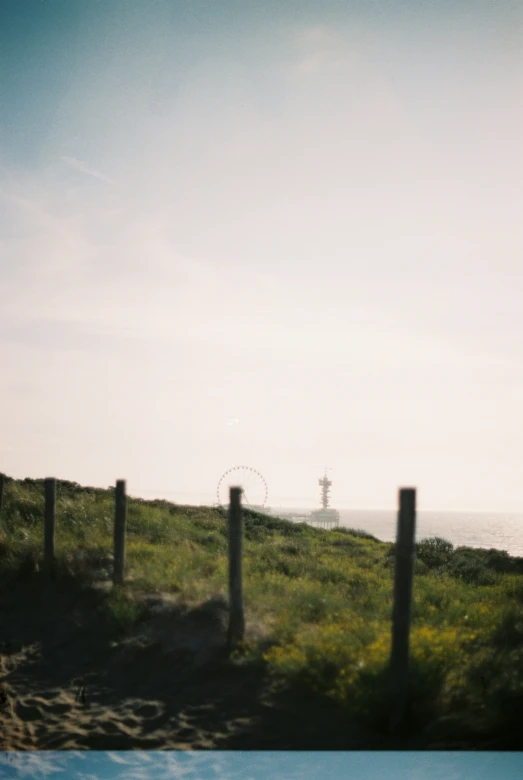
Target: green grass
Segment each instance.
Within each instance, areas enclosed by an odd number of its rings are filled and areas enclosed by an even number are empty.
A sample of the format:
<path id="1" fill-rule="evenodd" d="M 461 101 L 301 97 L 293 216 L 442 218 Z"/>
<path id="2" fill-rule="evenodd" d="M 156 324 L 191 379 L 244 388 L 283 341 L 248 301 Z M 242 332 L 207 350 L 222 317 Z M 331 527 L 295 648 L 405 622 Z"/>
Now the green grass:
<path id="1" fill-rule="evenodd" d="M 258 661 L 263 658 L 271 671 L 336 700 L 341 706 L 379 726 L 387 696 L 387 670 L 390 648 L 394 561 L 394 547 L 362 532 L 343 529 L 323 530 L 245 511 L 244 590 L 247 624 L 262 626 L 270 641 L 246 643 L 245 654 Z M 446 540 L 432 539 L 417 543 L 411 629 L 411 691 L 413 722 L 418 726 L 438 716 L 457 715 L 491 728 L 513 728 L 523 715 L 523 561 L 498 551 L 455 548 Z M 224 510 L 179 506 L 166 502 L 129 499 L 126 556 L 126 585 L 107 594 L 103 609 L 104 625 L 117 634 L 131 631 L 143 616 L 138 597 L 141 593 L 166 592 L 178 594 L 182 603 L 196 603 L 227 592 L 227 522 Z M 58 570 L 87 584 L 97 580 L 110 580 L 115 490 L 86 489 L 74 483 L 57 482 L 56 550 Z M 7 480 L 0 526 L 0 571 L 5 575 L 32 574 L 43 548 L 43 480 Z"/>

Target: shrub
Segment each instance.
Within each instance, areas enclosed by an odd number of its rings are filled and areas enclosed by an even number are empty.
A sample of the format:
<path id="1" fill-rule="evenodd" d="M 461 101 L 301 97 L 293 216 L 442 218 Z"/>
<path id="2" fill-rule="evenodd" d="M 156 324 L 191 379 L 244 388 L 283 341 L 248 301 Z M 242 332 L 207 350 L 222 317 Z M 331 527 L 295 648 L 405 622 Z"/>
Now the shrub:
<path id="1" fill-rule="evenodd" d="M 286 537 L 301 537 L 309 535 L 316 530 L 290 521 L 262 514 L 246 508 L 243 512 L 245 535 L 246 539 L 254 539 L 259 540 L 265 538 L 269 538 L 275 534 L 279 534 Z"/>
<path id="2" fill-rule="evenodd" d="M 467 583 L 482 586 L 486 586 L 494 584 L 496 580 L 495 574 L 489 570 L 486 564 L 486 557 L 484 552 L 464 547 L 460 547 L 455 550 L 450 559 L 448 565 L 450 573 Z"/>
<path id="3" fill-rule="evenodd" d="M 415 551 L 416 559 L 423 562 L 427 568 L 432 569 L 442 566 L 448 563 L 451 554 L 453 550 L 453 546 L 450 542 L 438 537 L 434 537 L 421 540 L 421 541 L 415 544 Z"/>
<path id="4" fill-rule="evenodd" d="M 515 569 L 513 560 L 506 551 L 494 549 L 489 549 L 486 553 L 486 564 L 489 568 L 498 573 L 511 573 Z"/>
<path id="5" fill-rule="evenodd" d="M 129 633 L 145 616 L 147 612 L 145 607 L 136 603 L 120 588 L 116 588 L 103 603 L 101 609 L 101 615 L 103 623 L 109 634 L 122 636 Z"/>

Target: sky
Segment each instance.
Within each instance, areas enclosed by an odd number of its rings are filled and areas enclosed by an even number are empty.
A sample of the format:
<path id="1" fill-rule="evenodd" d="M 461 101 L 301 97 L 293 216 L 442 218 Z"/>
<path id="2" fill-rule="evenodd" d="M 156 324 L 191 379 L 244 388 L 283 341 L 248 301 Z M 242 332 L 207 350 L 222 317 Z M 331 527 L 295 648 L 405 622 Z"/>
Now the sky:
<path id="1" fill-rule="evenodd" d="M 516 0 L 443 0 L 419 4 L 402 0 L 276 0 L 147 0 L 3 0 L 0 10 L 0 471 L 17 478 L 50 476 L 105 487 L 125 478 L 130 495 L 162 496 L 181 503 L 214 503 L 221 474 L 243 463 L 261 472 L 268 486 L 268 506 L 319 506 L 319 480 L 328 466 L 334 507 L 395 509 L 399 486 L 417 487 L 419 509 L 523 512 L 523 143 L 523 6 Z"/>
<path id="2" fill-rule="evenodd" d="M 279 780 L 322 780 L 326 777 L 364 777 L 370 780 L 467 780 L 472 777 L 482 780 L 493 780 L 502 777 L 506 780 L 514 780 L 521 777 L 523 758 L 522 753 L 422 752 L 341 752 L 201 751 L 127 751 L 123 752 L 73 751 L 29 751 L 16 753 L 0 753 L 0 768 L 5 778 L 11 780 L 42 780 L 67 778 L 71 780 L 160 780 L 164 778 L 179 780 L 264 780 L 269 777 Z"/>

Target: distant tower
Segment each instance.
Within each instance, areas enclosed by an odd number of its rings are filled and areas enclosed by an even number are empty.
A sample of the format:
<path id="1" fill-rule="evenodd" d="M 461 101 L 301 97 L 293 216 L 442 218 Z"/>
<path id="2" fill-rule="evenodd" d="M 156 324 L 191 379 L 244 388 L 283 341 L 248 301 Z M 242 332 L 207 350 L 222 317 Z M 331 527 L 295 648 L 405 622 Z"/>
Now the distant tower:
<path id="1" fill-rule="evenodd" d="M 325 472 L 325 476 L 319 480 L 319 484 L 322 489 L 322 506 L 323 510 L 328 509 L 329 503 L 329 492 L 332 485 L 332 481 L 328 479 Z"/>
<path id="2" fill-rule="evenodd" d="M 309 517 L 313 525 L 317 524 L 326 529 L 339 526 L 340 516 L 337 510 L 329 508 L 329 493 L 332 483 L 327 476 L 327 468 L 326 468 L 324 477 L 318 481 L 322 490 L 321 493 L 322 508 L 317 510 L 313 510 Z"/>

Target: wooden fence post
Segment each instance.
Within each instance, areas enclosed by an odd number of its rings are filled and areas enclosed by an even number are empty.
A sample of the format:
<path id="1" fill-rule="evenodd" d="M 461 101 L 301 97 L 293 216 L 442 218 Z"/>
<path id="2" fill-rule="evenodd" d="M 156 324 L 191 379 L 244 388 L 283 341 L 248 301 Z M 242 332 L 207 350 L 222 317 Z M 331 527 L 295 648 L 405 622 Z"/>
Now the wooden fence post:
<path id="1" fill-rule="evenodd" d="M 44 480 L 45 500 L 44 527 L 44 570 L 49 573 L 54 569 L 55 555 L 55 518 L 56 496 L 56 479 L 51 477 Z"/>
<path id="2" fill-rule="evenodd" d="M 229 568 L 229 622 L 227 642 L 227 646 L 229 653 L 244 638 L 245 624 L 243 605 L 242 580 L 242 549 L 243 523 L 241 501 L 242 488 L 236 487 L 231 487 L 228 520 Z"/>
<path id="3" fill-rule="evenodd" d="M 399 509 L 396 544 L 392 644 L 389 669 L 390 675 L 391 710 L 390 727 L 392 733 L 402 726 L 405 717 L 408 697 L 409 638 L 411 614 L 416 508 L 416 490 L 412 488 L 404 488 L 399 490 Z"/>
<path id="4" fill-rule="evenodd" d="M 117 480 L 116 484 L 115 501 L 114 543 L 114 565 L 113 582 L 116 584 L 122 584 L 124 580 L 125 554 L 125 541 L 127 510 L 126 483 L 125 480 Z"/>
<path id="5" fill-rule="evenodd" d="M 0 519 L 1 519 L 3 503 L 4 488 L 5 480 L 5 475 L 2 473 L 0 473 Z"/>

